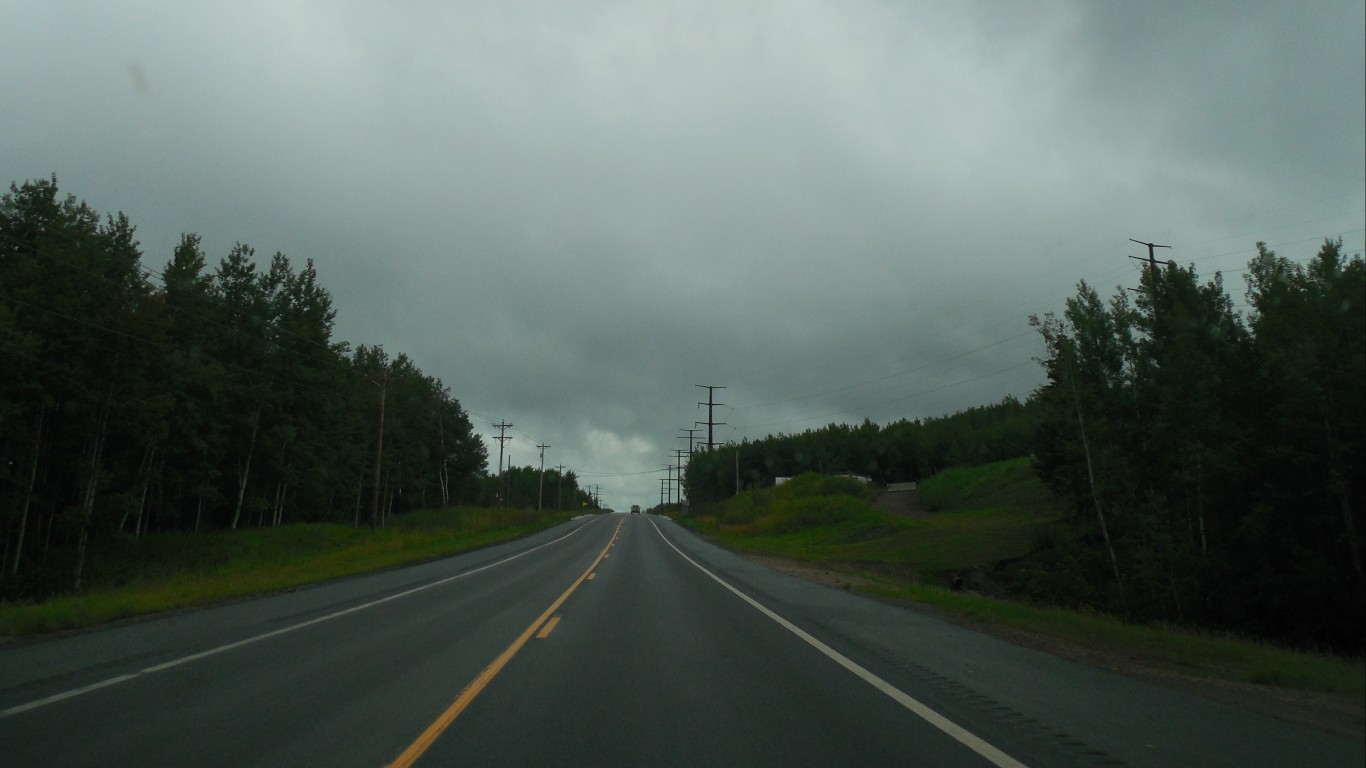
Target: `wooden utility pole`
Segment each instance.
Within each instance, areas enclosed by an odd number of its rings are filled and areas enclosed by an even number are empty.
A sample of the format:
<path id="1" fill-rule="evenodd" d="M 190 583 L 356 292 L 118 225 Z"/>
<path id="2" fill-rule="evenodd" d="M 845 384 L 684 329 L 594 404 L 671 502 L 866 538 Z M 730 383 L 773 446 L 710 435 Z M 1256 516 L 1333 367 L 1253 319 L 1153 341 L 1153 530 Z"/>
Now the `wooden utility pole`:
<path id="1" fill-rule="evenodd" d="M 544 451 L 551 446 L 544 444 L 539 444 L 536 446 L 540 451 L 540 478 L 538 484 L 538 498 L 537 511 L 541 511 L 542 506 L 543 492 L 544 460 Z"/>
<path id="2" fill-rule="evenodd" d="M 497 479 L 497 505 L 500 509 L 504 503 L 503 480 L 503 451 L 504 443 L 512 437 L 505 435 L 506 430 L 514 425 L 503 422 L 491 425 L 500 429 L 500 435 L 494 439 L 499 440 L 499 463 Z"/>
<path id="3" fill-rule="evenodd" d="M 377 441 L 370 526 L 373 531 L 377 528 L 380 491 L 383 439 L 387 384 L 393 381 L 400 381 L 404 377 L 388 375 L 387 372 L 378 376 L 366 376 L 367 380 L 379 386 L 381 392 L 377 434 Z"/>

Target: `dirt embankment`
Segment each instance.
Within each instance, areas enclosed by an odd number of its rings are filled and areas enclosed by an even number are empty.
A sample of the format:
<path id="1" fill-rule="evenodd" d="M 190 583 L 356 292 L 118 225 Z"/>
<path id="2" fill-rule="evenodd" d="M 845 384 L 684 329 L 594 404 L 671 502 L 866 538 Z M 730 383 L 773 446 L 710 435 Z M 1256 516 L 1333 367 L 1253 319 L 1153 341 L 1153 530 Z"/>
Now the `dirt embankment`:
<path id="1" fill-rule="evenodd" d="M 879 510 L 891 515 L 915 519 L 926 519 L 932 515 L 920 506 L 918 490 L 906 490 L 904 491 L 884 491 L 879 494 L 874 502 L 873 506 Z"/>

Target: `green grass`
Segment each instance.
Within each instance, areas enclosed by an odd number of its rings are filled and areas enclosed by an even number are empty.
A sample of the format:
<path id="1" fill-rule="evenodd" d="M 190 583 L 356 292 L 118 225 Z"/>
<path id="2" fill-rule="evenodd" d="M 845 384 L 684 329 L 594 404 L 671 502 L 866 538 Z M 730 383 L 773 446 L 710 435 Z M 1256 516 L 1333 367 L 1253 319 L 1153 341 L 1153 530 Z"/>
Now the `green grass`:
<path id="1" fill-rule="evenodd" d="M 1023 458 L 978 467 L 950 469 L 920 483 L 920 504 L 933 513 L 926 519 L 895 518 L 873 508 L 868 490 L 831 484 L 832 478 L 800 477 L 779 488 L 752 491 L 717 506 L 701 510 L 679 521 L 736 549 L 818 563 L 828 569 L 859 576 L 878 586 L 860 588 L 877 595 L 922 603 L 978 621 L 1058 638 L 1087 648 L 1121 655 L 1154 667 L 1195 676 L 1333 693 L 1361 703 L 1366 696 L 1366 670 L 1361 662 L 1289 650 L 1246 639 L 1216 636 L 1166 627 L 1127 624 L 1114 617 L 1090 612 L 1059 609 L 956 592 L 940 587 L 947 574 L 969 570 L 989 571 L 998 563 L 1029 555 L 1063 513 Z"/>
<path id="2" fill-rule="evenodd" d="M 914 583 L 896 583 L 884 579 L 884 586 L 866 589 L 871 593 L 935 606 L 977 621 L 1019 629 L 1046 636 L 1065 639 L 1083 647 L 1120 655 L 1155 667 L 1198 677 L 1253 683 L 1336 694 L 1359 704 L 1366 698 L 1366 665 L 1361 661 L 1290 650 L 1247 639 L 1194 632 L 1171 627 L 1136 625 L 1102 614 L 1042 607 L 1012 601 L 992 599 Z"/>
<path id="3" fill-rule="evenodd" d="M 919 496 L 921 505 L 930 511 L 948 511 L 1002 509 L 1046 515 L 1057 515 L 1058 507 L 1052 495 L 1032 471 L 1029 458 L 1022 457 L 976 467 L 948 469 L 920 483 Z"/>
<path id="4" fill-rule="evenodd" d="M 969 569 L 989 569 L 998 562 L 1024 556 L 1033 549 L 1038 529 L 1056 520 L 1060 514 L 1049 493 L 1031 471 L 1027 459 L 1022 458 L 974 468 L 949 470 L 920 484 L 921 504 L 938 511 L 928 519 L 909 519 L 891 516 L 872 507 L 873 493 L 856 482 L 812 475 L 798 477 L 781 487 L 747 492 L 705 515 L 685 521 L 736 548 L 828 564 L 851 563 L 902 565 L 931 581 L 941 580 L 943 575 Z"/>
<path id="5" fill-rule="evenodd" d="M 211 603 L 235 597 L 263 593 L 452 554 L 523 536 L 566 520 L 568 515 L 541 515 L 513 510 L 455 508 L 419 511 L 393 517 L 390 527 L 377 531 L 330 524 L 310 524 L 198 534 L 155 534 L 139 541 L 117 540 L 92 553 L 88 567 L 89 587 L 81 593 L 59 596 L 40 602 L 0 602 L 0 639 L 91 626 L 127 617 Z"/>

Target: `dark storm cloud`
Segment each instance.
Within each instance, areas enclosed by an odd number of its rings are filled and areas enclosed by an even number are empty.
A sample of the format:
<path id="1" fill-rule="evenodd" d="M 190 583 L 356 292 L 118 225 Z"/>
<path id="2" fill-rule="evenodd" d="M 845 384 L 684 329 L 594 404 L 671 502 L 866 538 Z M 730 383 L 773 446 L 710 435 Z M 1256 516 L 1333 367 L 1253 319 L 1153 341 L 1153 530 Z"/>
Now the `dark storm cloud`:
<path id="1" fill-rule="evenodd" d="M 104 210 L 125 210 L 139 226 L 149 265 L 161 266 L 181 231 L 200 231 L 216 259 L 238 240 L 315 261 L 339 308 L 338 336 L 408 353 L 483 421 L 515 422 L 514 461 L 532 463 L 535 441 L 551 443 L 547 461 L 592 473 L 650 472 L 671 459 L 679 428 L 705 418 L 694 383 L 722 384 L 719 440 L 798 430 L 831 422 L 925 417 L 1026 393 L 1039 383 L 1027 315 L 1057 309 L 1080 277 L 1104 289 L 1133 279 L 1130 236 L 1172 243 L 1205 272 L 1240 269 L 1258 238 L 1310 252 L 1317 238 L 1342 233 L 1352 251 L 1362 242 L 1363 132 L 1362 10 L 1359 3 L 668 3 L 349 4 L 152 4 L 119 9 L 57 3 L 7 5 L 0 66 L 0 164 L 14 181 L 57 173 L 64 187 Z M 598 479 L 616 505 L 654 498 L 656 476 L 607 474 Z"/>

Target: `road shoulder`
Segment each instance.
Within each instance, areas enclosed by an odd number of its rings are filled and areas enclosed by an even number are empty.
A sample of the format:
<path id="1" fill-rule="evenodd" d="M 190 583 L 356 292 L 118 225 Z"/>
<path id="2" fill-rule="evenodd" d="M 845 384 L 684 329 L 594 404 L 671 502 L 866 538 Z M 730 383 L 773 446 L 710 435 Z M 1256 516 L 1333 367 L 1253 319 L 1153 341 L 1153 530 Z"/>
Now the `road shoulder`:
<path id="1" fill-rule="evenodd" d="M 862 592 L 872 599 L 930 616 L 1016 644 L 1082 664 L 1189 693 L 1239 709 L 1272 717 L 1359 742 L 1366 741 L 1366 702 L 1355 703 L 1331 694 L 1185 675 L 1130 655 L 1084 645 L 1068 639 L 975 620 L 953 611 L 904 599 L 892 598 L 865 591 L 869 587 L 882 586 L 873 581 L 799 560 L 726 548 L 747 560 L 782 573 L 827 586 Z M 706 537 L 720 547 L 725 545 L 710 537 Z"/>

